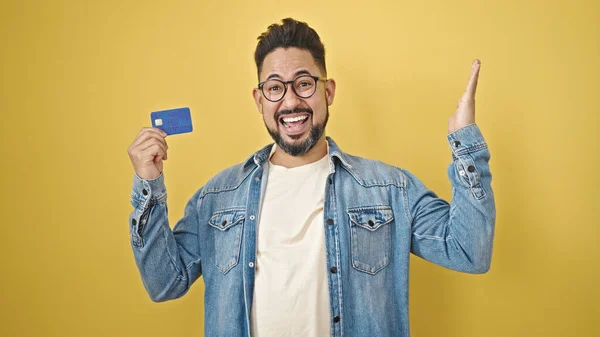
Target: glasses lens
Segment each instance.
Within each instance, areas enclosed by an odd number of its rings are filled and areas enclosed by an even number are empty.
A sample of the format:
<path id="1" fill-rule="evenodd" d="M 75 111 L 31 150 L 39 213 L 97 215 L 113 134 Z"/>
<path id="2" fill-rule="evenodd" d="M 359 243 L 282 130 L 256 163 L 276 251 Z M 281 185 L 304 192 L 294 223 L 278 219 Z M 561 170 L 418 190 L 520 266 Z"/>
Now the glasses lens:
<path id="1" fill-rule="evenodd" d="M 282 98 L 284 93 L 285 88 L 283 83 L 281 81 L 275 80 L 269 80 L 264 83 L 264 84 L 262 88 L 263 93 L 267 99 L 272 101 L 276 101 Z"/>
<path id="2" fill-rule="evenodd" d="M 309 97 L 315 92 L 316 88 L 316 83 L 313 77 L 307 76 L 302 76 L 295 79 L 294 84 L 294 90 L 298 96 L 305 98 Z"/>

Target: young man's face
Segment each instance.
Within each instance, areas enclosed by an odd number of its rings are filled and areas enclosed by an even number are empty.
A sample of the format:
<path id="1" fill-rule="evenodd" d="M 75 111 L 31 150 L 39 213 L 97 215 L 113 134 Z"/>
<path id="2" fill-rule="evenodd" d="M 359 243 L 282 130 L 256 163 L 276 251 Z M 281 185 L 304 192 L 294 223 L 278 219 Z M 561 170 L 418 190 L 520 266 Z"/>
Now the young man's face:
<path id="1" fill-rule="evenodd" d="M 306 153 L 324 136 L 324 132 L 328 117 L 328 106 L 332 104 L 335 93 L 335 82 L 331 80 L 314 80 L 308 76 L 324 77 L 309 51 L 292 47 L 286 49 L 278 48 L 267 55 L 264 59 L 260 76 L 260 83 L 265 82 L 262 89 L 254 89 L 253 93 L 257 107 L 263 116 L 264 123 L 272 137 L 279 147 L 287 153 L 296 156 L 300 156 Z M 284 82 L 296 80 L 296 83 L 285 84 L 285 88 L 278 82 L 271 80 L 279 80 Z M 314 89 L 314 93 L 309 97 L 300 97 L 310 95 Z M 294 87 L 299 95 L 295 93 L 292 87 Z M 271 101 L 281 98 L 276 102 Z M 313 83 L 317 87 L 312 87 Z"/>

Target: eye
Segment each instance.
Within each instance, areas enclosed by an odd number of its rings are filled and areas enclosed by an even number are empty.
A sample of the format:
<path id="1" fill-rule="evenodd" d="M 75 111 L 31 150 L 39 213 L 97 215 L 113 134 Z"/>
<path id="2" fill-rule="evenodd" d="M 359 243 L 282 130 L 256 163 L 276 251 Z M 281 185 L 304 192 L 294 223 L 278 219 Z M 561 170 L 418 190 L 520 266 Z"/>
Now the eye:
<path id="1" fill-rule="evenodd" d="M 282 90 L 282 85 L 278 83 L 272 83 L 267 86 L 267 89 L 269 92 L 276 93 Z"/>
<path id="2" fill-rule="evenodd" d="M 311 77 L 307 77 L 303 78 L 300 78 L 296 80 L 295 85 L 296 90 L 303 92 L 310 90 L 314 87 L 314 82 Z"/>

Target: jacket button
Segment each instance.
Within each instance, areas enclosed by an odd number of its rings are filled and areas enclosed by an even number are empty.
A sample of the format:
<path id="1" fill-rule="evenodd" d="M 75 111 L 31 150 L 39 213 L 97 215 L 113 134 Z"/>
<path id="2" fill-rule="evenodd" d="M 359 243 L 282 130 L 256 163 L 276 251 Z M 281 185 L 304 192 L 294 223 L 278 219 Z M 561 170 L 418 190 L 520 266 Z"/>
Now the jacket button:
<path id="1" fill-rule="evenodd" d="M 331 178 L 328 179 L 329 184 L 332 184 L 333 182 Z"/>
<path id="2" fill-rule="evenodd" d="M 136 224 L 136 219 L 132 219 L 132 225 L 135 226 Z"/>
<path id="3" fill-rule="evenodd" d="M 334 274 L 337 273 L 337 267 L 333 266 L 333 268 L 332 266 L 330 270 L 332 274 L 333 272 Z"/>
<path id="4" fill-rule="evenodd" d="M 225 219 L 221 224 L 222 228 L 223 227 L 227 224 L 227 222 Z"/>
<path id="5" fill-rule="evenodd" d="M 372 227 L 375 225 L 373 221 L 371 220 L 369 220 L 368 223 L 369 226 Z"/>
<path id="6" fill-rule="evenodd" d="M 334 322 L 337 323 L 340 321 L 340 317 L 339 316 L 335 316 L 333 319 Z"/>
<path id="7" fill-rule="evenodd" d="M 333 225 L 334 223 L 333 219 L 327 219 L 326 223 L 329 225 Z"/>
<path id="8" fill-rule="evenodd" d="M 145 189 L 142 190 L 143 195 L 146 195 L 144 196 L 148 195 L 148 191 Z"/>
<path id="9" fill-rule="evenodd" d="M 455 142 L 454 140 L 454 145 L 455 147 L 459 147 L 461 144 L 461 142 L 457 140 Z"/>
<path id="10" fill-rule="evenodd" d="M 473 172 L 475 171 L 475 167 L 473 165 L 469 165 L 471 166 L 467 166 L 469 167 L 467 168 L 469 172 Z"/>

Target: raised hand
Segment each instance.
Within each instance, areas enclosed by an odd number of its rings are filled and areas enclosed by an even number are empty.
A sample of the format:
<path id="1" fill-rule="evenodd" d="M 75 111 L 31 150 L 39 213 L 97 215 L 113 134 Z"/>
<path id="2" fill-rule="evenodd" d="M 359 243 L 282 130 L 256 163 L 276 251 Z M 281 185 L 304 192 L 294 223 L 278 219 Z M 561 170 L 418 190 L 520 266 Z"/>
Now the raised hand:
<path id="1" fill-rule="evenodd" d="M 471 73 L 466 89 L 458 103 L 457 109 L 453 116 L 450 117 L 448 123 L 448 133 L 451 133 L 459 129 L 475 122 L 475 96 L 481 63 L 477 58 L 472 64 Z"/>

